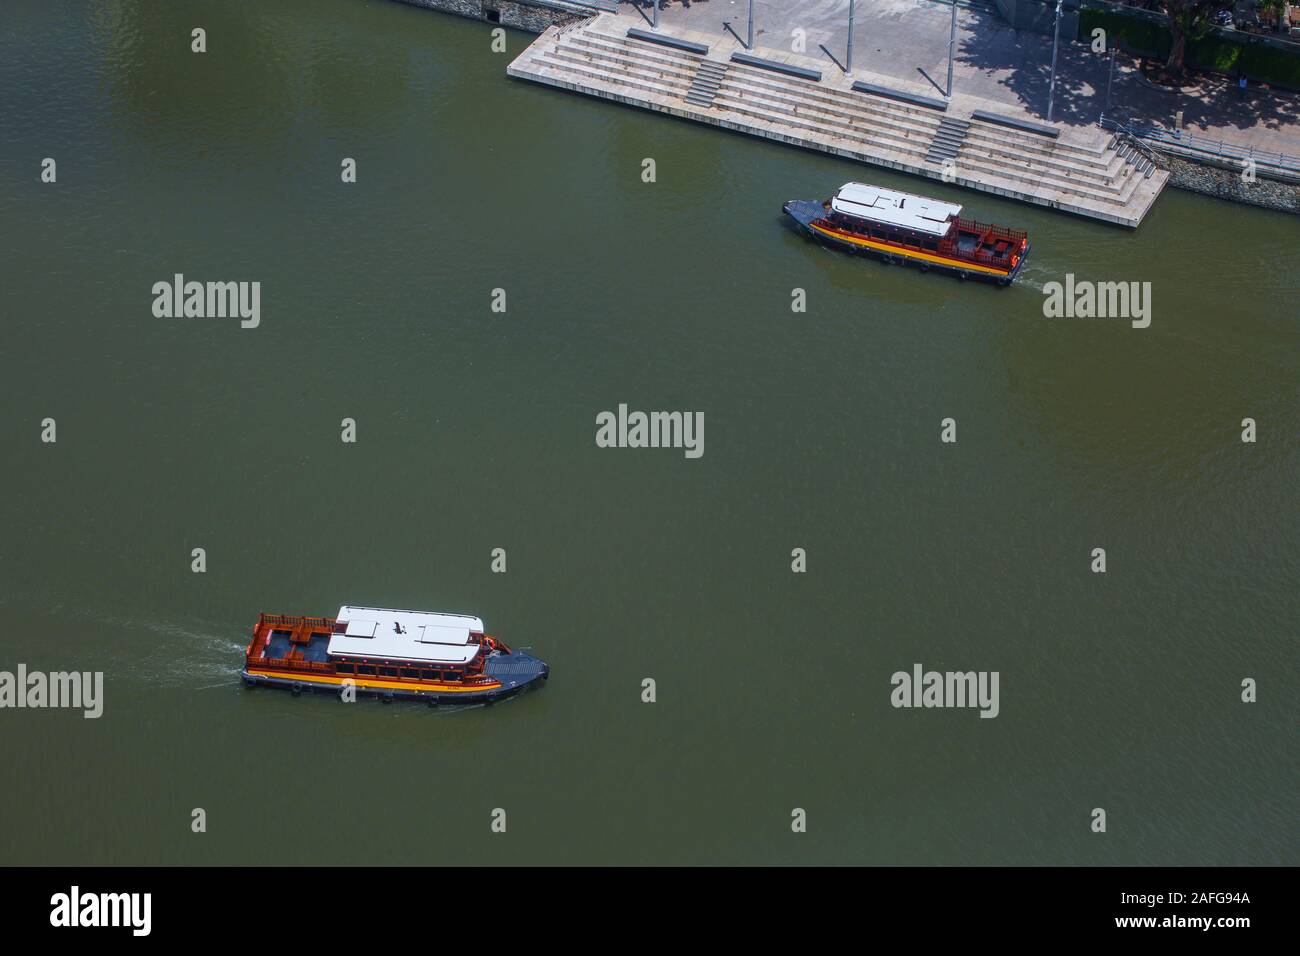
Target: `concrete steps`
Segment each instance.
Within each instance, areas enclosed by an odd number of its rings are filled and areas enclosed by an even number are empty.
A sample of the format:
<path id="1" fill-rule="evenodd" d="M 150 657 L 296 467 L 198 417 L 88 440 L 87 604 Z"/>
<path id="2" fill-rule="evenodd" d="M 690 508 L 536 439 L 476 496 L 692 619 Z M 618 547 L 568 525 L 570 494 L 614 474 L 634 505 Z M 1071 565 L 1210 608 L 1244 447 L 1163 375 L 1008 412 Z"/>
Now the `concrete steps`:
<path id="1" fill-rule="evenodd" d="M 639 62 L 654 63 L 683 74 L 690 80 L 706 58 L 697 54 L 668 47 L 658 46 L 625 37 L 589 32 L 580 32 L 568 38 L 567 42 L 589 51 L 615 57 L 630 58 Z"/>
<path id="2" fill-rule="evenodd" d="M 1120 205 L 1127 204 L 1134 191 L 1130 167 L 1113 151 L 1092 152 L 1072 149 L 1068 144 L 1047 141 L 1028 133 L 1020 133 L 1001 127 L 982 124 L 975 120 L 958 162 L 983 168 L 990 166 L 1013 169 L 1015 178 L 1043 183 L 1066 192 Z"/>
<path id="3" fill-rule="evenodd" d="M 1149 179 L 1159 169 L 1149 149 L 1140 148 L 1133 139 L 1116 135 L 1111 141 L 1111 145 L 1125 161 L 1133 165 L 1136 171 Z"/>
<path id="4" fill-rule="evenodd" d="M 626 42 L 620 44 L 594 39 L 575 31 L 564 36 L 564 42 L 542 52 L 542 56 L 552 62 L 568 66 L 591 77 L 617 82 L 626 77 L 627 83 L 641 89 L 685 97 L 689 91 L 699 68 L 700 58 L 668 49 L 645 51 L 630 47 Z"/>
<path id="5" fill-rule="evenodd" d="M 960 182 L 964 173 L 977 172 L 993 185 L 1008 189 L 1040 188 L 1045 185 L 1070 195 L 1106 203 L 1124 203 L 1130 195 L 1124 162 L 1113 156 L 1109 162 L 1083 151 L 1076 154 L 1067 149 L 1057 152 L 1037 142 L 1042 138 L 1001 127 L 987 127 L 997 135 L 978 136 L 967 147 L 967 139 L 977 124 L 892 100 L 830 90 L 809 81 L 781 77 L 733 66 L 714 106 L 773 122 L 784 122 L 792 127 L 881 145 L 939 167 L 945 159 L 952 159 Z"/>
<path id="6" fill-rule="evenodd" d="M 684 98 L 686 102 L 701 108 L 709 108 L 713 104 L 728 69 L 728 63 L 706 60 L 700 65 L 689 90 Z"/>
<path id="7" fill-rule="evenodd" d="M 875 127 L 885 136 L 929 142 L 939 124 L 939 115 L 933 112 L 904 107 L 898 110 L 887 101 L 877 102 L 858 93 L 827 88 L 811 81 L 790 77 L 781 77 L 755 68 L 733 65 L 729 78 L 728 91 L 733 99 L 742 100 L 746 97 L 765 100 L 796 112 L 813 112 Z"/>
<path id="8" fill-rule="evenodd" d="M 918 156 L 924 160 L 952 158 L 958 167 L 967 166 L 1004 179 L 1048 184 L 1082 197 L 1091 196 L 1101 201 L 1124 200 L 1123 163 L 1115 157 L 1102 158 L 1102 154 L 1002 127 L 959 119 L 897 101 L 831 89 L 810 81 L 784 77 L 733 64 L 726 83 L 713 105 L 773 121 L 785 110 L 793 125 L 831 122 L 828 131 L 851 137 L 863 132 L 893 149 Z M 967 137 L 974 133 L 970 149 L 963 148 Z M 847 123 L 848 129 L 836 129 L 836 123 Z M 936 141 L 942 147 L 935 153 Z"/>
<path id="9" fill-rule="evenodd" d="M 945 116 L 941 121 L 925 157 L 925 162 L 943 164 L 950 159 L 954 162 L 964 143 L 971 125 L 968 121 Z"/>
<path id="10" fill-rule="evenodd" d="M 819 130 L 834 135 L 877 141 L 894 149 L 921 157 L 935 130 L 924 122 L 872 109 L 869 104 L 852 94 L 843 93 L 833 96 L 807 92 L 810 82 L 791 79 L 770 80 L 768 74 L 752 75 L 757 72 L 733 67 L 715 102 L 717 108 L 772 121 L 783 121 L 800 128 Z"/>
<path id="11" fill-rule="evenodd" d="M 971 111 L 998 106 L 979 99 L 966 106 L 959 93 L 946 113 L 903 100 L 856 91 L 839 73 L 824 74 L 819 82 L 728 60 L 731 42 L 691 34 L 686 37 L 710 47 L 709 56 L 626 36 L 628 19 L 606 14 L 562 29 L 550 28 L 508 67 L 510 75 L 692 119 L 1018 199 L 1136 227 L 1169 176 L 1132 145 L 1096 131 L 1067 130 L 1056 139 L 972 118 Z M 816 65 L 816 61 L 782 54 L 793 65 Z"/>
<path id="12" fill-rule="evenodd" d="M 1124 164 L 1116 153 L 1076 154 L 1059 148 L 1053 143 L 1041 143 L 1031 133 L 1018 133 L 998 127 L 983 129 L 977 120 L 972 125 L 962 151 L 963 160 L 992 163 L 1015 163 L 1017 167 L 1045 179 L 1103 191 L 1115 186 L 1124 169 Z"/>

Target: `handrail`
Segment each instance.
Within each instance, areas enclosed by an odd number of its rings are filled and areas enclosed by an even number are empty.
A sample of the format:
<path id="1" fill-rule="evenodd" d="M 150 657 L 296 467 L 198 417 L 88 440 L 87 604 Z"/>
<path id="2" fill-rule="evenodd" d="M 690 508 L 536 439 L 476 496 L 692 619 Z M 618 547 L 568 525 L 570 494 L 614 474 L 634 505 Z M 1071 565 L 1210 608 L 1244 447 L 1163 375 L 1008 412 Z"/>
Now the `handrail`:
<path id="1" fill-rule="evenodd" d="M 1138 142 L 1141 148 L 1150 148 L 1151 144 L 1173 147 L 1191 152 L 1203 153 L 1218 158 L 1227 158 L 1239 160 L 1253 160 L 1257 166 L 1267 166 L 1295 175 L 1300 175 L 1300 158 L 1281 153 L 1238 146 L 1182 130 L 1167 130 L 1155 124 L 1149 123 L 1126 125 L 1102 115 L 1100 122 L 1102 128 L 1126 134 Z"/>
<path id="2" fill-rule="evenodd" d="M 1158 166 L 1159 162 L 1154 152 L 1143 140 L 1141 136 L 1126 124 L 1106 117 L 1103 112 L 1099 120 L 1099 125 L 1104 129 L 1108 129 L 1118 134 L 1127 143 L 1131 145 L 1144 155 L 1151 163 Z"/>

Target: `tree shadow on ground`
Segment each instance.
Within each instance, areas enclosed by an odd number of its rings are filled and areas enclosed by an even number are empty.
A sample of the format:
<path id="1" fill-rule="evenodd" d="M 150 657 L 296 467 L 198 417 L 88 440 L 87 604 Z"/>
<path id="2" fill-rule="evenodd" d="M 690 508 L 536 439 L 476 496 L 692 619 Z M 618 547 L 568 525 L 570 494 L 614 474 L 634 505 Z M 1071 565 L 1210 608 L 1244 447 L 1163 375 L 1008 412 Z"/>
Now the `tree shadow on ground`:
<path id="1" fill-rule="evenodd" d="M 1183 111 L 1184 125 L 1211 136 L 1262 129 L 1294 135 L 1293 151 L 1300 151 L 1300 95 L 1252 84 L 1241 98 L 1233 78 L 1214 74 L 1192 74 L 1196 87 L 1188 91 L 1171 91 L 1154 86 L 1139 73 L 1137 59 L 1121 53 L 1117 57 L 1110 109 L 1106 110 L 1109 54 L 1093 52 L 1089 44 L 1063 40 L 1059 46 L 1053 122 L 1083 126 L 1097 123 L 1102 113 L 1170 126 L 1177 111 Z M 1046 116 L 1051 78 L 1051 37 L 1012 29 L 996 22 L 981 23 L 979 32 L 966 32 L 959 38 L 957 61 L 994 79 L 1000 88 L 1012 94 L 1021 107 L 1041 118 Z"/>

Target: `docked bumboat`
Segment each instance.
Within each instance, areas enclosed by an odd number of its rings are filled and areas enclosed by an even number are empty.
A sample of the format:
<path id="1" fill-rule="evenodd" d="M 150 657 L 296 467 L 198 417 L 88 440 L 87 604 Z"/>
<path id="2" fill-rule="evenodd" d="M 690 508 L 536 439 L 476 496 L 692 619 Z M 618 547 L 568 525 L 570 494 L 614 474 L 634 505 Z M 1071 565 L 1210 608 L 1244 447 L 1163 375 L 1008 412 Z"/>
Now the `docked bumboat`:
<path id="1" fill-rule="evenodd" d="M 350 682 L 356 691 L 388 699 L 407 698 L 424 700 L 431 704 L 493 702 L 546 682 L 549 676 L 549 665 L 484 633 L 483 621 L 473 616 L 379 608 L 343 606 L 335 618 L 261 614 L 246 648 L 242 677 L 247 684 L 337 693 Z"/>
<path id="2" fill-rule="evenodd" d="M 1026 232 L 961 217 L 961 205 L 859 183 L 847 183 L 829 200 L 790 200 L 782 208 L 806 233 L 832 247 L 851 252 L 869 254 L 888 262 L 900 262 L 1002 285 L 1011 285 L 1030 251 Z"/>

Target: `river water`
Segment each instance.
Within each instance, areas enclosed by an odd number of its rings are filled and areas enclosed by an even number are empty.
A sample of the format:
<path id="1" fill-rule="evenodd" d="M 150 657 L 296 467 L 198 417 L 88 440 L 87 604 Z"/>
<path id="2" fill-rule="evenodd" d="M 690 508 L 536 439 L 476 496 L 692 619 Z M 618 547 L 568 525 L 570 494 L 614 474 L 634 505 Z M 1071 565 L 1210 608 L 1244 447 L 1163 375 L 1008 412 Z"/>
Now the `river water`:
<path id="1" fill-rule="evenodd" d="M 392 3 L 331 0 L 221 3 L 6 1 L 0 20 L 0 398 L 1 669 L 103 671 L 104 712 L 0 709 L 6 783 L 0 790 L 0 860 L 12 863 L 446 863 L 1295 864 L 1295 788 L 1298 376 L 1296 219 L 1169 190 L 1133 232 L 506 79 L 505 66 L 532 38 L 510 32 L 507 54 L 493 53 L 487 26 Z M 238 679 L 244 642 L 259 611 L 332 615 L 342 603 L 464 611 L 552 664 L 547 688 L 497 707 L 450 710 L 245 690 Z M 965 202 L 971 215 L 1029 229 L 1034 251 L 1017 286 L 1005 291 L 844 257 L 805 242 L 780 221 L 783 199 L 821 197 L 852 178 Z M 596 414 L 619 407 L 703 412 L 705 454 L 596 447 Z M 1151 282 L 1152 323 L 1043 317 L 1044 286 L 1069 274 L 1086 280 Z M 891 674 L 924 669 L 999 672 L 999 712 L 891 707 Z M 153 315 L 153 284 L 187 279 L 261 282 L 260 323 Z M 193 27 L 207 29 L 207 53 L 190 52 Z M 357 183 L 340 182 L 342 158 L 357 160 Z M 956 419 L 957 443 L 940 442 L 942 419 Z M 57 160 L 57 183 L 41 183 L 43 158 Z M 807 572 L 791 572 L 793 548 L 806 549 Z M 342 419 L 356 421 L 357 442 L 340 441 Z M 1256 420 L 1257 442 L 1242 443 L 1242 419 Z"/>

